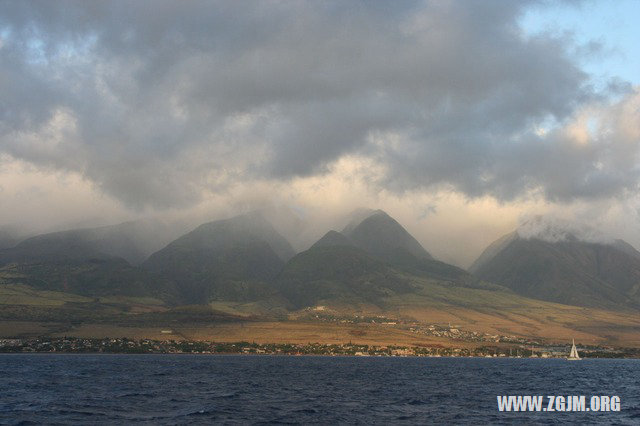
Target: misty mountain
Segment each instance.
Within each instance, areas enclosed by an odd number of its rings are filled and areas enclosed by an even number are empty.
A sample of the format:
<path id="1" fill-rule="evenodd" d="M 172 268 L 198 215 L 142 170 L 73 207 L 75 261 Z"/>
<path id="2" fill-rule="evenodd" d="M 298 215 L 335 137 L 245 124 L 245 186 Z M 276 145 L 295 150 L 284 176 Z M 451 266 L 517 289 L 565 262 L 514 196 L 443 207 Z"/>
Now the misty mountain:
<path id="1" fill-rule="evenodd" d="M 495 241 L 485 248 L 478 258 L 474 261 L 472 265 L 468 268 L 470 272 L 475 273 L 479 270 L 481 266 L 489 262 L 510 244 L 514 240 L 519 238 L 519 234 L 515 231 L 499 238 Z"/>
<path id="2" fill-rule="evenodd" d="M 131 222 L 113 226 L 52 233 L 29 238 L 10 248 L 0 250 L 0 283 L 26 284 L 39 289 L 61 291 L 93 296 L 117 294 L 158 297 L 172 304 L 204 304 L 212 301 L 235 302 L 250 302 L 287 299 L 291 308 L 312 306 L 322 301 L 343 304 L 375 304 L 381 306 L 390 298 L 421 293 L 421 297 L 429 296 L 431 285 L 443 286 L 459 296 L 468 293 L 468 289 L 496 290 L 504 294 L 505 288 L 524 296 L 566 304 L 611 309 L 640 307 L 640 252 L 622 240 L 605 242 L 585 241 L 570 232 L 554 227 L 529 226 L 526 238 L 516 231 L 490 244 L 471 268 L 473 275 L 457 267 L 434 259 L 398 222 L 381 210 L 367 212 L 347 226 L 343 232 L 329 231 L 306 251 L 296 255 L 287 240 L 260 214 L 254 213 L 206 223 L 179 237 L 151 255 L 138 267 L 131 265 L 126 259 L 138 259 L 153 244 L 157 244 L 166 234 L 152 222 Z M 156 240 L 148 236 L 158 229 Z"/>
<path id="3" fill-rule="evenodd" d="M 150 253 L 160 248 L 168 242 L 166 238 L 171 238 L 171 229 L 160 222 L 151 220 L 144 220 L 121 223 L 117 225 L 113 225 L 94 228 L 79 229 L 43 234 L 28 238 L 8 249 L 0 250 L 0 265 L 12 262 L 24 263 L 29 262 L 43 262 L 75 260 L 122 258 L 133 264 L 138 264 L 148 257 Z"/>
<path id="4" fill-rule="evenodd" d="M 612 246 L 625 253 L 632 257 L 640 259 L 640 252 L 637 250 L 630 244 L 625 241 L 620 239 L 615 239 L 611 244 Z"/>
<path id="5" fill-rule="evenodd" d="M 22 238 L 19 233 L 15 230 L 8 226 L 0 226 L 0 250 L 9 248 L 13 247 L 20 242 Z"/>
<path id="6" fill-rule="evenodd" d="M 433 259 L 431 255 L 421 246 L 419 242 L 402 227 L 397 221 L 381 210 L 376 210 L 365 217 L 358 223 L 354 221 L 346 226 L 342 233 L 349 238 L 356 246 L 369 253 L 381 259 L 389 259 L 396 258 L 402 254 L 409 254 L 414 257 L 421 259 Z"/>
<path id="7" fill-rule="evenodd" d="M 326 244 L 325 240 L 341 240 L 357 246 L 370 255 L 383 261 L 396 270 L 432 280 L 440 280 L 469 287 L 492 287 L 474 277 L 466 271 L 458 267 L 436 260 L 421 246 L 419 242 L 394 219 L 382 210 L 360 210 L 356 211 L 355 218 L 345 228 L 342 236 L 328 234 L 315 244 Z"/>
<path id="8" fill-rule="evenodd" d="M 496 241 L 488 247 L 469 270 L 483 279 L 505 286 L 522 295 L 543 300 L 572 305 L 613 309 L 640 307 L 640 254 L 632 246 L 620 240 L 611 243 L 582 241 L 570 232 L 552 240 L 533 237 L 524 238 L 516 231 Z"/>
<path id="9" fill-rule="evenodd" d="M 449 286 L 501 290 L 506 289 L 483 282 L 460 268 L 432 259 L 413 237 L 393 219 L 380 210 L 364 217 L 360 223 L 353 223 L 345 229 L 360 241 L 360 247 L 342 233 L 330 230 L 308 250 L 297 255 L 288 262 L 276 280 L 276 286 L 295 308 L 312 306 L 323 301 L 344 305 L 366 303 L 381 305 L 385 303 L 385 298 L 412 293 L 419 291 L 425 281 Z M 373 244 L 376 234 L 381 240 L 380 247 Z M 372 237 L 364 239 L 366 231 Z"/>
<path id="10" fill-rule="evenodd" d="M 331 230 L 326 233 L 326 234 L 313 244 L 311 248 L 321 247 L 342 246 L 354 246 L 354 243 L 347 237 L 343 234 L 337 231 Z"/>
<path id="11" fill-rule="evenodd" d="M 0 250 L 0 284 L 25 284 L 37 289 L 67 292 L 88 296 L 122 295 L 135 296 L 146 296 L 150 295 L 168 300 L 175 300 L 166 281 L 148 272 L 131 265 L 128 260 L 140 260 L 163 234 L 163 229 L 151 220 L 142 222 L 129 222 L 117 225 L 95 228 L 79 229 L 38 235 L 27 239 L 10 248 Z"/>
<path id="12" fill-rule="evenodd" d="M 250 301 L 268 297 L 275 293 L 269 282 L 280 272 L 286 261 L 295 254 L 289 243 L 260 214 L 255 213 L 207 223 L 180 237 L 149 257 L 142 265 L 145 269 L 156 272 L 175 283 L 176 291 L 184 303 L 206 303 L 211 300 Z"/>
<path id="13" fill-rule="evenodd" d="M 291 302 L 294 309 L 315 305 L 319 302 L 327 300 L 344 304 L 370 303 L 377 304 L 384 297 L 413 291 L 410 280 L 381 261 L 372 257 L 357 247 L 342 244 L 343 240 L 336 240 L 338 245 L 330 245 L 326 239 L 322 244 L 316 244 L 306 251 L 298 254 L 288 262 L 276 280 L 276 286 L 285 298 Z"/>

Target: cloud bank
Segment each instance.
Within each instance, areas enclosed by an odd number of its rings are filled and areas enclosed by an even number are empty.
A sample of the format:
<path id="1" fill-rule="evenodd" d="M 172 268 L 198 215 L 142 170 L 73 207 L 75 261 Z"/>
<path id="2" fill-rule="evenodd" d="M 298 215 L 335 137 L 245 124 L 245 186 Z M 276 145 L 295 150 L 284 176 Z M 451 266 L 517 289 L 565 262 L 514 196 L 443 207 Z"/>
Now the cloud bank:
<path id="1" fill-rule="evenodd" d="M 393 192 L 450 188 L 469 197 L 491 196 L 501 200 L 514 200 L 536 191 L 550 201 L 608 197 L 638 188 L 639 93 L 625 85 L 616 98 L 595 92 L 575 56 L 571 40 L 547 35 L 525 36 L 517 21 L 532 2 L 460 2 L 438 1 L 410 2 L 204 2 L 196 1 L 32 2 L 2 2 L 0 17 L 0 153 L 42 169 L 76 173 L 129 208 L 168 209 L 194 205 L 211 194 L 224 193 L 236 184 L 257 181 L 289 182 L 295 178 L 325 175 L 339 159 L 354 156 L 373 162 L 378 172 L 368 177 L 372 184 Z"/>
<path id="2" fill-rule="evenodd" d="M 553 243 L 560 242 L 574 241 L 576 240 L 594 243 L 611 244 L 616 240 L 613 237 L 606 235 L 601 229 L 593 227 L 586 223 L 578 223 L 574 220 L 566 220 L 556 216 L 534 216 L 522 221 L 517 230 L 519 236 L 526 239 L 538 239 Z"/>

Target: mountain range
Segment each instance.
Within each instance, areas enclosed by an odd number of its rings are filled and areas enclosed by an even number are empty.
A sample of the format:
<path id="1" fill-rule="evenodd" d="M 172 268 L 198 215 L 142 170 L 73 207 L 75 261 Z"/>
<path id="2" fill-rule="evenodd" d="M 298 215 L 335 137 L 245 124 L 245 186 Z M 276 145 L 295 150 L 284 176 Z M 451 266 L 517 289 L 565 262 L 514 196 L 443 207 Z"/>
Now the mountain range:
<path id="1" fill-rule="evenodd" d="M 612 310 L 640 310 L 640 252 L 621 240 L 604 243 L 584 241 L 568 232 L 556 233 L 553 241 L 532 235 L 522 236 L 516 231 L 496 241 L 485 250 L 468 271 L 437 260 L 399 223 L 382 210 L 361 212 L 340 232 L 331 230 L 305 251 L 297 254 L 286 239 L 258 212 L 203 224 L 171 241 L 162 241 L 167 232 L 157 232 L 158 224 L 133 222 L 107 227 L 67 231 L 36 236 L 0 250 L 0 285 L 21 285 L 40 290 L 77 294 L 88 297 L 123 296 L 157 298 L 169 305 L 211 304 L 291 311 L 322 305 L 347 307 L 374 306 L 383 309 L 400 309 L 400 305 L 431 304 L 486 308 L 492 300 L 510 301 L 510 305 L 527 304 L 534 300 Z"/>

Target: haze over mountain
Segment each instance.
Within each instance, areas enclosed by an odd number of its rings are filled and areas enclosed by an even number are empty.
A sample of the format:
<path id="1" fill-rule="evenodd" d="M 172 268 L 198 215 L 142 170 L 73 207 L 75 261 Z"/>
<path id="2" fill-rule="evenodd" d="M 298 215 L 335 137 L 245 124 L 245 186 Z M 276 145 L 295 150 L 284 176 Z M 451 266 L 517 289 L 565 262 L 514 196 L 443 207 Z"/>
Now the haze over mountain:
<path id="1" fill-rule="evenodd" d="M 174 283 L 184 303 L 206 303 L 211 300 L 234 300 L 239 301 L 254 300 L 271 295 L 274 291 L 268 284 L 280 271 L 287 260 L 295 254 L 289 243 L 257 212 L 207 223 L 180 237 L 149 257 L 142 265 L 145 269 L 160 273 Z"/>
<path id="2" fill-rule="evenodd" d="M 321 238 L 313 244 L 311 248 L 321 247 L 342 246 L 355 246 L 353 242 L 347 237 L 342 233 L 332 230 L 330 230 Z"/>
<path id="3" fill-rule="evenodd" d="M 146 324 L 156 330 L 191 323 L 207 327 L 226 321 L 263 321 L 268 329 L 276 322 L 286 329 L 288 321 L 302 321 L 301 326 L 314 323 L 324 331 L 327 320 L 339 325 L 337 318 L 395 318 L 432 324 L 460 320 L 464 327 L 499 333 L 509 332 L 545 337 L 550 326 L 558 337 L 572 332 L 567 324 L 582 324 L 588 318 L 596 318 L 590 328 L 594 336 L 611 342 L 609 324 L 621 324 L 614 332 L 618 338 L 636 323 L 637 306 L 630 303 L 639 288 L 633 278 L 639 272 L 640 254 L 621 240 L 608 245 L 597 243 L 585 243 L 566 233 L 566 240 L 553 242 L 522 238 L 515 233 L 497 244 L 483 256 L 490 264 L 510 250 L 514 242 L 535 243 L 523 256 L 526 261 L 542 255 L 543 271 L 560 271 L 557 275 L 565 279 L 571 272 L 573 287 L 558 291 L 558 283 L 534 277 L 535 291 L 525 291 L 515 286 L 473 275 L 455 266 L 433 259 L 398 222 L 382 211 L 374 211 L 346 230 L 358 239 L 364 232 L 384 242 L 380 247 L 368 245 L 373 239 L 360 239 L 360 248 L 352 238 L 337 231 L 329 231 L 307 250 L 295 255 L 288 242 L 262 215 L 254 213 L 206 223 L 181 236 L 153 254 L 140 266 L 132 266 L 124 258 L 104 252 L 122 247 L 107 238 L 87 239 L 87 230 L 45 235 L 26 240 L 11 249 L 0 251 L 0 315 L 15 321 L 71 322 L 74 327 L 83 322 Z M 528 268 L 512 271 L 513 276 L 527 277 Z M 519 266 L 518 259 L 507 259 L 508 266 Z M 106 231 L 94 231 L 88 235 L 103 235 Z M 586 310 L 580 306 L 594 306 L 600 309 Z M 544 300 L 564 301 L 564 305 Z"/>
<path id="4" fill-rule="evenodd" d="M 258 212 L 206 223 L 181 236 L 149 256 L 139 268 L 131 264 L 144 254 L 144 248 L 163 238 L 163 225 L 152 222 L 130 223 L 98 228 L 74 230 L 41 235 L 27 239 L 11 248 L 0 250 L 0 272 L 4 283 L 21 283 L 36 288 L 94 296 L 118 294 L 155 297 L 171 304 L 206 304 L 211 302 L 266 303 L 296 309 L 327 303 L 345 306 L 364 304 L 383 306 L 392 298 L 423 294 L 426 287 L 437 285 L 465 293 L 472 289 L 488 290 L 504 295 L 507 288 L 523 296 L 572 305 L 619 309 L 640 307 L 640 253 L 624 241 L 611 239 L 596 243 L 596 232 L 581 230 L 593 241 L 584 241 L 574 235 L 575 230 L 543 223 L 540 219 L 496 241 L 485 250 L 470 269 L 473 275 L 460 268 L 434 259 L 397 221 L 380 209 L 361 215 L 346 227 L 344 233 L 329 231 L 307 250 L 296 255 L 288 241 Z M 156 231 L 157 240 L 147 238 Z"/>
<path id="5" fill-rule="evenodd" d="M 618 309 L 622 307 L 636 308 L 640 307 L 640 253 L 627 243 L 621 240 L 611 240 L 599 242 L 590 233 L 591 241 L 580 239 L 569 230 L 554 226 L 544 226 L 539 234 L 528 232 L 532 227 L 511 233 L 497 240 L 486 249 L 469 270 L 481 278 L 507 287 L 519 294 L 529 297 L 572 305 Z"/>
<path id="6" fill-rule="evenodd" d="M 111 2 L 98 7 L 87 1 L 72 0 L 58 3 L 26 1 L 0 3 L 0 47 L 3 81 L 12 82 L 3 93 L 0 117 L 0 221 L 42 232 L 135 219 L 142 214 L 163 218 L 188 217 L 192 228 L 207 221 L 269 206 L 285 206 L 300 214 L 300 229 L 271 222 L 297 249 L 307 248 L 329 229 L 343 230 L 335 220 L 361 205 L 379 205 L 404 224 L 434 257 L 467 267 L 490 241 L 514 228 L 519 218 L 533 211 L 591 218 L 640 248 L 640 228 L 637 224 L 640 140 L 640 78 L 634 21 L 616 26 L 613 33 L 601 18 L 603 10 L 623 21 L 638 15 L 637 2 L 561 2 L 531 0 L 508 2 L 302 2 L 295 7 L 279 2 L 264 4 L 227 1 L 213 12 L 207 2 L 167 2 L 162 8 L 147 0 L 125 8 Z M 309 231 L 306 223 L 321 224 Z"/>
<path id="7" fill-rule="evenodd" d="M 162 222 L 154 220 L 141 220 L 94 228 L 76 229 L 65 231 L 42 234 L 25 239 L 18 244 L 7 249 L 0 251 L 0 262 L 19 262 L 30 261 L 120 257 L 132 264 L 138 264 L 169 241 L 174 233 L 173 229 Z"/>
<path id="8" fill-rule="evenodd" d="M 0 226 L 0 250 L 13 247 L 21 240 L 19 233 L 15 231 L 12 227 L 6 226 Z"/>
<path id="9" fill-rule="evenodd" d="M 168 300 L 173 299 L 166 286 L 166 281 L 130 264 L 140 261 L 166 237 L 168 230 L 162 223 L 155 221 L 138 221 L 97 228 L 77 229 L 34 236 L 23 241 L 10 248 L 0 250 L 0 268 L 3 283 L 21 283 L 40 289 L 67 292 L 89 296 L 118 295 L 141 296 L 151 296 Z"/>
<path id="10" fill-rule="evenodd" d="M 329 231 L 308 250 L 298 254 L 286 264 L 276 280 L 277 287 L 295 308 L 324 303 L 344 305 L 367 303 L 382 306 L 388 298 L 410 294 L 418 294 L 424 287 L 425 282 L 472 288 L 499 289 L 480 281 L 461 269 L 433 259 L 428 253 L 397 221 L 381 210 L 361 212 L 344 230 L 350 236 L 334 231 Z"/>

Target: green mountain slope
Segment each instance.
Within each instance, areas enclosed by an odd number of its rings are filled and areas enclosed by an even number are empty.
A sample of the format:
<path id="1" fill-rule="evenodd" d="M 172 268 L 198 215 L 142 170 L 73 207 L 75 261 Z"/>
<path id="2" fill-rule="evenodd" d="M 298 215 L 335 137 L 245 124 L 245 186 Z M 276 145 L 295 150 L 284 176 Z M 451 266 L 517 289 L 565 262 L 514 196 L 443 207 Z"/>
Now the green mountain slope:
<path id="1" fill-rule="evenodd" d="M 85 260 L 59 260 L 8 264 L 0 267 L 0 285 L 17 284 L 26 285 L 38 290 L 56 291 L 92 297 L 117 295 L 143 297 L 150 296 L 171 302 L 176 300 L 171 284 L 165 279 L 133 266 L 123 259 L 117 258 L 94 258 Z"/>
<path id="2" fill-rule="evenodd" d="M 276 280 L 276 285 L 284 297 L 289 300 L 294 308 L 312 306 L 323 300 L 331 300 L 342 303 L 379 303 L 383 297 L 414 291 L 409 279 L 408 279 L 379 260 L 373 258 L 359 248 L 342 245 L 335 246 L 317 246 L 297 255 L 288 262 Z"/>
<path id="3" fill-rule="evenodd" d="M 410 298 L 417 295 L 428 284 L 438 284 L 450 287 L 480 288 L 491 290 L 507 290 L 501 287 L 485 283 L 460 268 L 425 257 L 422 250 L 417 251 L 420 257 L 409 251 L 400 244 L 387 244 L 383 251 L 375 250 L 371 253 L 353 245 L 350 239 L 336 231 L 330 231 L 308 250 L 299 254 L 289 261 L 276 279 L 276 286 L 284 297 L 291 301 L 293 308 L 313 306 L 319 303 L 337 303 L 344 305 L 371 304 L 381 306 L 392 298 L 404 295 Z M 397 223 L 387 216 L 378 214 L 378 218 L 382 216 L 383 228 L 390 223 L 394 234 L 404 235 L 407 231 L 397 232 Z M 352 227 L 356 235 L 360 235 L 358 229 L 364 230 L 371 226 L 380 229 L 374 221 L 368 221 L 363 228 L 359 224 Z M 412 241 L 403 237 L 402 241 Z M 389 235 L 382 230 L 382 235 Z M 409 247 L 416 247 L 411 243 Z"/>
<path id="4" fill-rule="evenodd" d="M 159 273 L 176 284 L 176 292 L 184 303 L 206 303 L 213 300 L 248 301 L 271 297 L 275 292 L 269 283 L 283 267 L 286 260 L 293 256 L 293 250 L 287 241 L 263 218 L 257 214 L 250 214 L 204 224 L 172 242 L 166 247 L 150 256 L 143 264 L 144 269 Z"/>
<path id="5" fill-rule="evenodd" d="M 584 242 L 573 238 L 561 241 L 551 242 L 535 238 L 524 239 L 516 236 L 504 241 L 497 251 L 495 245 L 486 249 L 492 251 L 491 255 L 484 253 L 474 265 L 473 270 L 479 277 L 508 287 L 517 293 L 529 297 L 571 305 L 615 309 L 640 307 L 640 257 L 634 256 L 627 243 L 622 250 L 617 245 Z"/>
<path id="6" fill-rule="evenodd" d="M 175 297 L 168 282 L 164 279 L 132 265 L 117 254 L 140 256 L 137 248 L 145 243 L 137 241 L 141 238 L 139 223 L 130 222 L 125 224 L 99 228 L 73 230 L 40 235 L 25 240 L 11 248 L 0 250 L 0 284 L 26 285 L 38 290 L 57 291 L 93 297 L 113 295 L 158 297 L 168 301 L 174 301 Z M 140 244 L 135 246 L 134 241 Z"/>
<path id="7" fill-rule="evenodd" d="M 471 274 L 463 269 L 453 265 L 433 259 L 418 258 L 407 252 L 401 249 L 388 255 L 386 259 L 386 263 L 395 269 L 404 273 L 429 280 L 434 281 L 447 283 L 447 285 L 486 289 L 505 290 L 505 288 L 490 282 L 485 281 L 478 277 Z"/>

